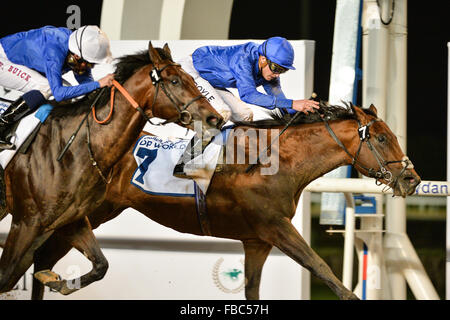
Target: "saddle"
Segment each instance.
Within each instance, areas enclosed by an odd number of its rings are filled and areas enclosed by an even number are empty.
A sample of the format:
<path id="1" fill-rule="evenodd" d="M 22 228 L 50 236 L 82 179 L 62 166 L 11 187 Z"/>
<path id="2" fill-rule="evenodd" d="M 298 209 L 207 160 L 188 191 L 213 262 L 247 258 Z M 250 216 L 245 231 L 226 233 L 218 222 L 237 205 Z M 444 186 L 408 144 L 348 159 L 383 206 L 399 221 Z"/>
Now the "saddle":
<path id="1" fill-rule="evenodd" d="M 160 137 L 152 135 L 145 135 L 140 137 L 135 146 L 133 151 L 133 155 L 137 165 L 136 170 L 131 179 L 130 183 L 142 191 L 149 194 L 177 197 L 192 197 L 195 199 L 197 215 L 203 235 L 211 235 L 206 203 L 206 193 L 213 175 L 221 165 L 220 157 L 223 151 L 223 142 L 208 145 L 201 156 L 207 163 L 203 168 L 204 175 L 190 179 L 181 179 L 173 176 L 172 173 L 176 163 L 188 146 L 191 137 L 187 139 L 171 137 Z M 221 132 L 218 136 L 223 137 Z"/>
<path id="2" fill-rule="evenodd" d="M 200 159 L 193 159 L 206 162 L 202 167 L 202 175 L 191 179 L 180 179 L 172 175 L 175 166 L 187 147 L 190 139 L 161 137 L 150 135 L 144 135 L 137 142 L 133 152 L 134 157 L 137 164 L 137 170 L 132 178 L 131 183 L 143 191 L 150 194 L 183 197 L 195 196 L 195 185 L 196 183 L 205 194 L 220 157 L 223 147 L 221 144 L 211 144 L 206 147 Z"/>
<path id="3" fill-rule="evenodd" d="M 40 107 L 34 112 L 26 116 L 17 123 L 10 131 L 8 135 L 11 136 L 11 140 L 16 146 L 16 150 L 2 150 L 0 153 L 0 164 L 4 170 L 9 162 L 18 151 L 25 154 L 29 147 L 34 140 L 41 126 L 45 121 L 53 108 L 53 106 L 49 104 L 45 104 Z"/>

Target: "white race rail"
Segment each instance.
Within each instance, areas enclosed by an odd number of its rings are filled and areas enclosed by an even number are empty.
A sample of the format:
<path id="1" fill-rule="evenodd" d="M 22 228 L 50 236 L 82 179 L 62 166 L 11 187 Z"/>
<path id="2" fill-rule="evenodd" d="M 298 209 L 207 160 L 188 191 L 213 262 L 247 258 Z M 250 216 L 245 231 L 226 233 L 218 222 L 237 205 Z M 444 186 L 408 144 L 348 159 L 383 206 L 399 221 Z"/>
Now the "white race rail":
<path id="1" fill-rule="evenodd" d="M 345 179 L 335 178 L 318 178 L 309 184 L 305 189 L 305 191 L 316 192 L 339 192 L 362 193 L 373 193 L 392 194 L 392 189 L 382 192 L 386 185 L 377 186 L 373 179 L 367 179 L 349 178 Z M 416 189 L 414 195 L 423 196 L 450 196 L 450 183 L 441 181 L 422 181 Z"/>
<path id="2" fill-rule="evenodd" d="M 345 237 L 344 244 L 343 284 L 352 291 L 353 263 L 355 240 L 355 204 L 353 198 L 352 193 L 362 193 L 393 194 L 392 189 L 387 190 L 384 185 L 377 186 L 373 179 L 361 179 L 351 178 L 347 179 L 329 178 L 319 178 L 308 185 L 304 190 L 311 192 L 343 192 L 346 199 L 346 215 L 345 230 L 340 230 L 336 232 L 343 232 Z M 420 300 L 437 300 L 440 298 L 427 275 L 425 270 L 406 233 L 398 233 L 386 232 L 385 237 L 391 240 L 389 245 L 382 248 L 378 246 L 372 256 L 373 260 L 376 260 L 376 264 L 380 272 L 378 274 L 380 282 L 382 278 L 381 272 L 386 267 L 380 262 L 385 260 L 384 257 L 391 257 L 391 259 L 402 272 L 416 298 Z M 439 181 L 422 181 L 416 189 L 413 195 L 422 196 L 450 196 L 449 187 L 450 183 Z M 390 292 L 381 292 L 380 289 L 390 287 L 386 284 L 383 286 L 378 282 L 377 290 L 369 291 L 368 299 L 381 299 L 392 296 Z M 359 230 L 358 232 L 374 233 L 375 232 L 385 232 L 381 228 L 381 223 L 378 230 Z M 366 214 L 368 218 L 382 215 L 379 211 L 376 215 Z"/>

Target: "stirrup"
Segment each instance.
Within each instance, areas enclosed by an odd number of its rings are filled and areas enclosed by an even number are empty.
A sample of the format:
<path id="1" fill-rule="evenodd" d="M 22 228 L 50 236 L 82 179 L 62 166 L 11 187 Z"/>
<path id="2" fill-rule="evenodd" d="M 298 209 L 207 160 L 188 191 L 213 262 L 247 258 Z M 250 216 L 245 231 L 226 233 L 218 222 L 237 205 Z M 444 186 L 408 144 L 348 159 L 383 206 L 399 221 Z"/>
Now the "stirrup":
<path id="1" fill-rule="evenodd" d="M 16 148 L 15 144 L 7 141 L 0 140 L 0 152 L 4 150 L 15 150 Z"/>
<path id="2" fill-rule="evenodd" d="M 179 178 L 189 178 L 188 175 L 184 172 L 184 168 L 185 164 L 183 163 L 181 163 L 176 165 L 173 171 L 173 176 Z"/>
<path id="3" fill-rule="evenodd" d="M 16 148 L 15 144 L 11 142 L 10 142 L 14 135 L 14 124 L 12 125 L 8 124 L 8 125 L 2 128 L 0 135 L 0 151 L 3 150 L 15 150 Z"/>

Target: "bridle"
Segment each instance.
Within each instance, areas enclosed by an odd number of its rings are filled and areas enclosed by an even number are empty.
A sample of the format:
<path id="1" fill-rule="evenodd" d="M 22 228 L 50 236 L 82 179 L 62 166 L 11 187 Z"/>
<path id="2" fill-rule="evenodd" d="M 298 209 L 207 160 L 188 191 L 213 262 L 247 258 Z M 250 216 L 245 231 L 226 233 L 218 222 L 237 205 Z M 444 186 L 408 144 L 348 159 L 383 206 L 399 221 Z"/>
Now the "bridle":
<path id="1" fill-rule="evenodd" d="M 179 122 L 184 125 L 189 125 L 192 121 L 193 118 L 191 114 L 187 109 L 192 103 L 205 97 L 201 94 L 183 105 L 180 109 L 179 104 L 183 103 L 166 87 L 161 76 L 162 71 L 171 66 L 181 67 L 181 65 L 174 63 L 169 63 L 159 70 L 155 65 L 152 69 L 149 74 L 153 85 L 155 86 L 155 92 L 152 104 L 151 103 L 150 109 L 152 109 L 156 102 L 159 92 L 159 88 L 161 88 L 178 112 L 177 116 L 159 123 L 153 123 L 150 118 L 146 115 L 144 111 L 121 84 L 115 80 L 113 80 L 113 85 L 111 89 L 110 107 L 110 111 L 107 117 L 103 120 L 98 120 L 95 111 L 95 103 L 93 106 L 93 116 L 95 121 L 99 124 L 106 124 L 110 119 L 113 113 L 114 103 L 115 89 L 119 90 L 126 99 L 143 117 L 149 124 L 156 126 L 161 126 L 173 122 Z M 185 119 L 184 115 L 188 115 Z"/>
<path id="2" fill-rule="evenodd" d="M 323 120 L 328 131 L 337 144 L 341 147 L 352 160 L 352 166 L 356 165 L 367 172 L 367 176 L 375 179 L 377 185 L 381 185 L 383 180 L 385 180 L 387 187 L 394 189 L 396 186 L 400 177 L 408 169 L 413 169 L 414 167 L 412 163 L 407 156 L 403 156 L 402 160 L 386 161 L 376 148 L 373 145 L 370 140 L 370 128 L 376 121 L 383 121 L 377 118 L 375 118 L 365 125 L 362 125 L 358 118 L 354 119 L 358 122 L 358 133 L 360 141 L 358 149 L 355 155 L 353 156 L 335 134 L 331 128 L 325 116 Z M 377 171 L 373 168 L 368 168 L 361 163 L 358 159 L 363 143 L 366 143 L 369 149 L 372 153 L 378 164 L 379 168 Z M 387 166 L 396 163 L 402 163 L 403 169 L 393 180 L 393 175 L 391 171 L 387 169 Z M 352 108 L 352 109 L 356 116 L 356 111 Z"/>
<path id="3" fill-rule="evenodd" d="M 109 114 L 105 120 L 99 121 L 96 116 L 95 109 L 95 105 L 104 90 L 100 90 L 91 106 L 94 119 L 98 124 L 106 124 L 110 119 L 114 105 L 114 90 L 117 88 L 124 96 L 127 100 L 144 118 L 150 124 L 160 126 L 172 122 L 176 122 L 178 121 L 184 125 L 187 125 L 191 123 L 193 118 L 191 114 L 187 109 L 194 102 L 205 97 L 202 95 L 195 97 L 188 102 L 179 107 L 182 103 L 165 85 L 161 74 L 167 67 L 172 66 L 181 68 L 181 64 L 171 63 L 159 69 L 154 65 L 149 74 L 152 82 L 155 87 L 155 94 L 150 108 L 152 108 L 156 102 L 160 87 L 174 106 L 178 113 L 178 116 L 158 124 L 152 123 L 150 119 L 139 105 L 122 86 L 114 79 L 111 91 L 110 107 L 111 109 Z M 87 143 L 90 159 L 93 165 L 98 172 L 102 179 L 107 184 L 111 183 L 112 176 L 112 170 L 109 175 L 110 177 L 108 180 L 99 168 L 92 151 L 90 140 L 89 122 L 87 120 L 90 111 L 83 119 L 76 130 L 67 143 L 56 160 L 60 161 L 74 140 L 84 122 L 86 122 L 87 130 Z M 187 115 L 187 120 L 183 119 L 183 115 Z"/>
<path id="4" fill-rule="evenodd" d="M 182 103 L 165 85 L 161 74 L 167 67 L 172 66 L 181 68 L 181 64 L 170 63 L 159 69 L 155 65 L 152 69 L 149 74 L 153 84 L 155 87 L 155 93 L 153 101 L 151 107 L 155 104 L 159 91 L 159 87 L 163 91 L 176 109 L 178 113 L 178 116 L 167 120 L 157 125 L 163 125 L 172 122 L 176 122 L 178 121 L 184 125 L 189 125 L 192 121 L 192 117 L 191 113 L 187 110 L 190 105 L 194 102 L 205 97 L 201 94 L 193 99 L 179 107 Z M 145 116 L 146 120 L 152 124 L 146 115 Z M 186 116 L 186 119 L 183 117 Z"/>

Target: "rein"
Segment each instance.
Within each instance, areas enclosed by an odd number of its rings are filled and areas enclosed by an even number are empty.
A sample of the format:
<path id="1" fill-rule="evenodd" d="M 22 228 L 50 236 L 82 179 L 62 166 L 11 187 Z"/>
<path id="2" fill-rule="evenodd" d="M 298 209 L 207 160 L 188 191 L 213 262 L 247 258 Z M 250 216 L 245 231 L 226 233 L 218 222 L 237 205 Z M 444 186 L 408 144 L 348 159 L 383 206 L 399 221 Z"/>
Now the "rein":
<path id="1" fill-rule="evenodd" d="M 367 124 L 362 126 L 358 118 L 357 120 L 358 126 L 358 131 L 360 142 L 358 149 L 355 155 L 353 156 L 332 130 L 327 120 L 323 119 L 328 132 L 335 141 L 346 153 L 352 160 L 352 166 L 356 165 L 368 172 L 368 176 L 375 179 L 378 186 L 382 184 L 381 180 L 384 179 L 387 183 L 387 187 L 394 189 L 398 182 L 399 177 L 408 169 L 412 169 L 414 166 L 407 156 L 403 157 L 402 160 L 386 161 L 372 144 L 370 140 L 370 127 L 376 122 L 382 120 L 378 119 L 374 119 Z M 358 159 L 362 146 L 364 142 L 365 142 L 375 158 L 379 166 L 378 170 L 364 166 Z M 392 172 L 385 167 L 395 163 L 402 163 L 403 167 L 402 171 L 393 179 Z"/>
<path id="2" fill-rule="evenodd" d="M 115 89 L 117 88 L 132 106 L 143 115 L 147 122 L 152 125 L 159 126 L 178 121 L 184 125 L 189 125 L 192 121 L 192 116 L 187 109 L 192 103 L 204 97 L 202 94 L 192 99 L 180 108 L 179 105 L 183 103 L 166 87 L 160 74 L 168 67 L 173 66 L 181 67 L 181 65 L 174 63 L 165 65 L 162 69 L 155 68 L 154 66 L 149 75 L 155 88 L 155 93 L 151 107 L 152 108 L 156 102 L 159 92 L 159 88 L 161 88 L 178 112 L 178 116 L 157 124 L 153 123 L 140 107 L 138 103 L 133 99 L 122 85 L 115 80 L 113 80 L 113 86 L 111 90 L 110 107 L 110 111 L 107 117 L 101 121 L 97 119 L 94 105 L 93 110 L 93 117 L 98 124 L 104 124 L 109 121 L 113 113 Z M 186 115 L 188 120 L 183 119 Z"/>
<path id="3" fill-rule="evenodd" d="M 172 94 L 172 92 L 165 86 L 161 76 L 161 72 L 170 66 L 182 66 L 178 64 L 172 63 L 164 66 L 163 68 L 159 69 L 154 66 L 150 73 L 150 77 L 155 88 L 154 98 L 150 108 L 152 108 L 156 102 L 160 87 L 175 107 L 178 112 L 178 116 L 158 124 L 154 124 L 135 100 L 131 96 L 128 92 L 120 83 L 113 79 L 113 87 L 111 88 L 110 107 L 110 111 L 107 117 L 103 120 L 99 121 L 96 115 L 95 106 L 101 95 L 106 88 L 102 88 L 98 93 L 91 106 L 91 108 L 94 120 L 99 124 L 107 124 L 111 118 L 113 113 L 114 105 L 115 89 L 119 90 L 129 103 L 143 116 L 146 121 L 152 125 L 163 125 L 172 122 L 180 121 L 184 125 L 191 124 L 193 117 L 187 109 L 192 103 L 204 97 L 200 95 L 192 99 L 181 107 L 177 105 L 183 103 Z M 111 183 L 112 173 L 112 169 L 110 173 L 110 179 L 107 179 L 98 166 L 97 162 L 94 158 L 91 146 L 89 124 L 87 120 L 90 112 L 88 112 L 81 122 L 76 130 L 72 135 L 67 143 L 59 155 L 56 161 L 60 161 L 73 142 L 84 122 L 86 122 L 87 130 L 87 144 L 90 157 L 92 164 L 97 170 L 103 181 L 107 184 Z M 188 120 L 182 118 L 186 115 Z"/>
<path id="4" fill-rule="evenodd" d="M 1 97 L 0 96 L 0 101 L 2 101 L 8 103 L 12 103 L 15 101 L 13 100 L 8 99 Z"/>
<path id="5" fill-rule="evenodd" d="M 152 82 L 156 89 L 156 91 L 152 105 L 156 102 L 160 87 L 175 107 L 178 112 L 178 117 L 167 120 L 157 125 L 163 125 L 171 122 L 180 121 L 183 125 L 187 125 L 191 123 L 193 118 L 189 111 L 187 109 L 192 103 L 204 97 L 201 93 L 200 95 L 192 99 L 180 108 L 179 105 L 183 103 L 177 98 L 172 93 L 165 85 L 161 76 L 162 71 L 171 66 L 176 66 L 181 68 L 181 64 L 171 63 L 173 64 L 168 64 L 163 67 L 164 68 L 158 69 L 155 67 L 151 70 L 150 75 Z M 186 115 L 188 120 L 184 120 L 182 116 Z"/>
<path id="6" fill-rule="evenodd" d="M 286 124 L 280 132 L 276 139 L 272 140 L 269 146 L 267 146 L 265 150 L 261 152 L 260 153 L 257 158 L 255 164 L 251 164 L 246 168 L 245 173 L 249 173 L 251 171 L 257 166 L 260 164 L 260 159 L 262 155 L 266 153 L 276 140 L 279 140 L 280 136 L 289 128 L 300 115 L 302 113 L 298 112 L 294 114 L 294 115 Z M 317 95 L 314 91 L 309 99 L 310 100 L 315 100 L 317 97 Z"/>
<path id="7" fill-rule="evenodd" d="M 300 116 L 300 112 L 297 112 L 288 122 L 283 128 L 275 139 L 273 139 L 269 145 L 270 146 L 267 146 L 265 150 L 261 152 L 260 153 L 257 158 L 255 163 L 253 164 L 251 164 L 246 168 L 245 173 L 249 173 L 251 171 L 257 166 L 260 164 L 260 160 L 262 156 L 262 155 L 266 154 L 269 149 L 273 144 L 276 140 L 279 140 L 280 136 L 289 128 L 296 119 Z"/>
<path id="8" fill-rule="evenodd" d="M 94 120 L 99 124 L 104 124 L 109 121 L 112 115 L 114 107 L 115 91 L 116 87 L 118 89 L 127 100 L 133 107 L 133 108 L 138 109 L 139 105 L 131 96 L 121 84 L 115 80 L 113 80 L 113 85 L 111 89 L 110 102 L 110 111 L 108 115 L 105 119 L 101 121 L 97 119 L 95 108 L 95 104 L 93 104 L 92 111 Z"/>

